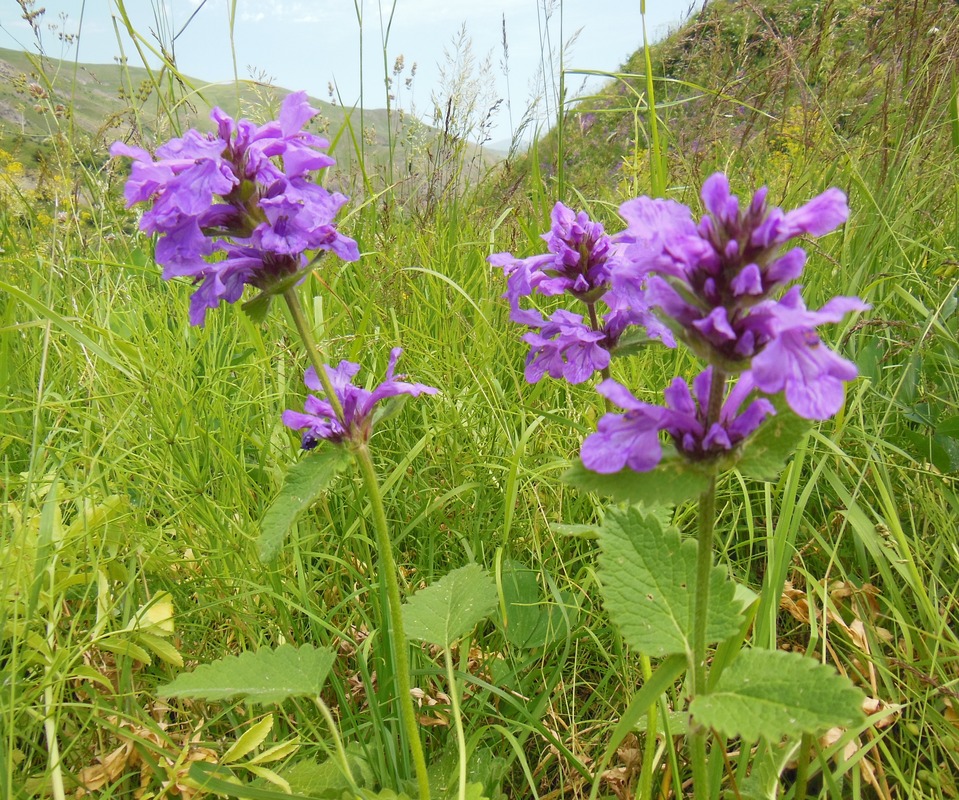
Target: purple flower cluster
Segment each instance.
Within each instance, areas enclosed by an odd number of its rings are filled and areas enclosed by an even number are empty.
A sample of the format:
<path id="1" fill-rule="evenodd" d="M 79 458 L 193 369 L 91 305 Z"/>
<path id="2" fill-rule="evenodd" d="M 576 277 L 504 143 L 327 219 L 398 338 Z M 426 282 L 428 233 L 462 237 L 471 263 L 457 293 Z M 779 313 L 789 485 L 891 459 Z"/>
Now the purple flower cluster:
<path id="1" fill-rule="evenodd" d="M 379 401 L 402 394 L 417 396 L 421 394 L 436 394 L 438 389 L 421 384 L 402 382 L 394 373 L 396 364 L 402 350 L 396 347 L 391 352 L 385 381 L 371 391 L 353 385 L 352 381 L 359 370 L 359 364 L 343 360 L 336 368 L 324 367 L 343 412 L 342 420 L 338 418 L 330 401 L 309 394 L 305 403 L 305 413 L 289 410 L 283 411 L 282 420 L 287 427 L 302 431 L 302 449 L 311 450 L 322 440 L 338 443 L 351 442 L 359 444 L 368 441 L 372 430 L 374 408 Z M 322 392 L 323 388 L 315 369 L 311 366 L 305 373 L 305 385 L 312 390 Z"/>
<path id="2" fill-rule="evenodd" d="M 522 337 L 531 347 L 525 375 L 531 383 L 546 374 L 580 384 L 598 370 L 608 377 L 596 388 L 608 401 L 626 410 L 623 414 L 607 414 L 581 447 L 584 466 L 600 473 L 652 470 L 662 458 L 661 433 L 666 432 L 682 456 L 693 461 L 710 461 L 736 448 L 776 411 L 768 399 L 751 395 L 782 393 L 793 412 L 806 419 L 823 420 L 835 414 L 843 404 L 844 383 L 857 377 L 856 367 L 822 342 L 816 330 L 822 324 L 840 322 L 847 313 L 869 308 L 856 297 L 835 297 L 817 311 L 806 309 L 798 284 L 781 293 L 803 273 L 806 252 L 787 243 L 800 236 L 821 236 L 839 227 L 849 217 L 846 196 L 832 188 L 794 211 L 785 212 L 767 203 L 767 191 L 761 188 L 744 207 L 732 193 L 726 176 L 716 173 L 705 182 L 701 196 L 707 214 L 696 224 L 689 208 L 674 201 L 639 197 L 620 206 L 626 229 L 610 238 L 597 224 L 557 203 L 547 241 L 550 254 L 519 260 L 505 253 L 492 256 L 489 262 L 505 269 L 512 321 L 539 329 Z M 689 385 L 677 377 L 665 391 L 663 407 L 645 403 L 607 376 L 610 357 L 622 332 L 632 325 L 643 326 L 648 334 L 671 345 L 673 333 L 709 366 Z M 568 292 L 589 306 L 590 321 L 562 309 L 545 321 L 537 311 L 520 308 L 520 299 L 536 291 L 546 296 Z M 599 324 L 594 303 L 601 299 L 607 311 Z"/>
<path id="3" fill-rule="evenodd" d="M 613 276 L 613 288 L 629 298 L 644 294 L 644 302 L 660 310 L 662 318 L 693 351 L 726 373 L 753 369 L 756 388 L 771 395 L 783 391 L 793 412 L 807 419 L 826 419 L 837 412 L 843 400 L 843 383 L 856 377 L 855 366 L 824 346 L 814 329 L 822 323 L 839 322 L 846 313 L 868 308 L 857 298 L 836 297 L 818 312 L 807 310 L 796 285 L 778 300 L 773 296 L 802 273 L 806 256 L 799 246 L 782 252 L 783 245 L 800 235 L 820 236 L 835 229 L 849 217 L 845 194 L 833 188 L 791 213 L 767 205 L 765 188 L 756 192 L 748 206 L 741 207 L 724 175 L 717 173 L 705 182 L 701 195 L 708 214 L 696 225 L 689 209 L 675 202 L 641 197 L 627 202 L 619 209 L 629 225 L 617 240 L 623 251 L 623 266 Z"/>
<path id="4" fill-rule="evenodd" d="M 607 414 L 600 419 L 597 432 L 590 435 L 582 442 L 581 457 L 586 468 L 599 473 L 615 473 L 626 467 L 636 471 L 648 471 L 654 468 L 663 457 L 659 436 L 660 430 L 668 433 L 678 452 L 691 461 L 705 461 L 730 452 L 756 430 L 767 417 L 776 413 L 772 403 L 763 397 L 755 399 L 741 412 L 742 405 L 756 387 L 750 372 L 742 373 L 733 389 L 725 396 L 715 421 L 708 421 L 708 411 L 714 371 L 710 366 L 694 379 L 692 392 L 683 378 L 676 377 L 664 392 L 665 407 L 644 403 L 614 380 L 604 380 L 596 389 L 614 404 L 627 410 L 625 414 Z"/>
<path id="5" fill-rule="evenodd" d="M 217 126 L 216 133 L 203 134 L 193 129 L 156 149 L 156 159 L 145 150 L 116 141 L 110 155 L 133 158 L 133 166 L 124 190 L 128 207 L 143 201 L 152 205 L 139 221 L 141 230 L 159 235 L 155 255 L 166 279 L 181 276 L 190 277 L 200 285 L 191 298 L 190 320 L 193 325 L 203 325 L 207 309 L 214 308 L 222 301 L 236 302 L 248 284 L 264 291 L 308 265 L 307 251 L 328 250 L 348 261 L 360 258 L 356 242 L 338 232 L 333 220 L 347 198 L 310 181 L 310 173 L 333 165 L 333 159 L 324 152 L 329 142 L 302 129 L 318 112 L 309 106 L 304 91 L 286 96 L 278 119 L 259 127 L 246 120 L 234 120 L 215 107 L 210 116 Z"/>
<path id="6" fill-rule="evenodd" d="M 507 290 L 503 297 L 509 300 L 511 321 L 540 330 L 526 334 L 523 338 L 531 347 L 526 366 L 526 379 L 535 383 L 546 374 L 578 384 L 609 367 L 610 356 L 626 330 L 631 326 L 646 327 L 647 334 L 672 344 L 672 336 L 641 303 L 623 304 L 610 290 L 618 262 L 615 245 L 600 223 L 591 221 L 585 212 L 576 213 L 561 203 L 556 203 L 551 214 L 551 230 L 541 236 L 547 243 L 548 253 L 519 260 L 506 251 L 488 257 L 489 264 L 502 268 L 507 279 Z M 534 293 L 549 297 L 568 294 L 587 306 L 590 320 L 562 308 L 545 320 L 539 310 L 520 307 L 520 300 Z"/>

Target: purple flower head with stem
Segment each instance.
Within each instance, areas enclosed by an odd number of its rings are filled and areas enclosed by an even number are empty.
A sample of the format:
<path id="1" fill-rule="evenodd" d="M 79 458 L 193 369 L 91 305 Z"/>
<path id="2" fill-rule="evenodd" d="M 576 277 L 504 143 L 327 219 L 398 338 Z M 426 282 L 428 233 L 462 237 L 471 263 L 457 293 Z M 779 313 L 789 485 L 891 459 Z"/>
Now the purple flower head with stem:
<path id="1" fill-rule="evenodd" d="M 509 300 L 511 321 L 540 330 L 522 336 L 531 347 L 527 360 L 526 379 L 535 383 L 546 374 L 575 383 L 585 382 L 597 371 L 607 373 L 611 355 L 629 328 L 645 328 L 645 338 L 659 338 L 671 347 L 675 344 L 672 334 L 645 305 L 642 291 L 632 292 L 629 297 L 611 290 L 612 277 L 619 264 L 617 252 L 601 224 L 591 221 L 585 212 L 576 213 L 558 201 L 552 210 L 550 231 L 543 234 L 549 253 L 519 260 L 509 253 L 494 254 L 487 259 L 494 266 L 502 268 L 507 279 L 507 290 L 503 297 Z M 565 310 L 555 311 L 546 322 L 537 309 L 521 307 L 521 299 L 535 293 L 545 296 L 570 295 L 587 306 L 588 319 Z"/>
<path id="2" fill-rule="evenodd" d="M 311 262 L 306 253 L 330 250 L 346 261 L 360 258 L 356 242 L 338 232 L 333 220 L 347 198 L 310 181 L 308 173 L 331 166 L 335 161 L 325 152 L 329 141 L 303 130 L 303 126 L 316 114 L 303 91 L 285 97 L 278 120 L 259 126 L 246 120 L 234 120 L 217 107 L 210 113 L 218 131 L 204 134 L 192 129 L 157 148 L 155 160 L 147 151 L 116 141 L 110 154 L 134 159 L 125 192 L 128 207 L 140 202 L 151 203 L 140 222 L 141 231 L 157 235 L 156 260 L 163 268 L 163 278 L 189 277 L 200 285 L 191 300 L 190 323 L 202 326 L 207 309 L 238 300 L 247 284 L 267 293 L 285 287 L 284 280 L 297 274 Z"/>
<path id="3" fill-rule="evenodd" d="M 713 368 L 707 368 L 693 380 L 693 389 L 679 376 L 665 389 L 665 407 L 642 402 L 615 380 L 606 380 L 599 384 L 597 391 L 615 405 L 627 410 L 625 414 L 609 413 L 600 418 L 597 431 L 584 440 L 581 450 L 582 463 L 589 470 L 603 474 L 615 473 L 627 467 L 636 472 L 652 471 L 662 459 L 662 447 L 659 435 L 662 430 L 670 435 L 678 452 L 691 461 L 710 460 L 729 452 L 757 430 L 766 418 L 776 413 L 772 403 L 764 398 L 756 398 L 741 412 L 742 405 L 756 387 L 750 373 L 743 373 L 732 390 L 726 395 L 717 420 L 707 424 L 707 412 L 713 376 Z"/>
<path id="4" fill-rule="evenodd" d="M 417 383 L 409 383 L 398 380 L 406 376 L 394 374 L 396 363 L 403 350 L 398 347 L 391 350 L 385 381 L 371 391 L 353 385 L 353 379 L 359 371 L 359 364 L 344 360 L 335 368 L 324 366 L 343 412 L 342 422 L 337 416 L 329 399 L 308 395 L 303 413 L 287 409 L 282 415 L 282 422 L 291 429 L 302 430 L 302 449 L 311 450 L 323 439 L 337 444 L 344 443 L 364 444 L 368 441 L 372 431 L 373 413 L 377 404 L 382 400 L 400 395 L 437 394 L 436 388 Z M 323 387 L 315 369 L 311 367 L 306 370 L 304 381 L 307 387 L 322 393 Z"/>

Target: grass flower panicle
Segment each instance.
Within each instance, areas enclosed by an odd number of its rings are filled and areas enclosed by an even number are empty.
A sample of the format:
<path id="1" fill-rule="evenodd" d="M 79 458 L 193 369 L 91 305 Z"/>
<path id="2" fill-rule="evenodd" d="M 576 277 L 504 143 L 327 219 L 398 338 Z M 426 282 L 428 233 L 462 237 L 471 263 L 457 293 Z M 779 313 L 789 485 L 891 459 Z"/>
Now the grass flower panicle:
<path id="1" fill-rule="evenodd" d="M 155 257 L 163 269 L 163 278 L 189 277 L 201 285 L 191 298 L 190 323 L 202 326 L 207 311 L 223 301 L 236 302 L 248 284 L 265 291 L 308 265 L 308 252 L 330 250 L 346 261 L 359 259 L 358 245 L 338 231 L 333 220 L 348 198 L 314 183 L 308 175 L 336 163 L 324 150 L 330 143 L 302 128 L 318 112 L 309 105 L 304 91 L 286 96 L 278 120 L 258 126 L 244 119 L 234 120 L 217 107 L 210 113 L 218 132 L 204 134 L 193 130 L 158 147 L 155 160 L 146 150 L 117 141 L 111 148 L 111 155 L 133 158 L 130 178 L 124 188 L 128 207 L 141 202 L 152 203 L 139 222 L 142 231 L 159 235 Z"/>
<path id="2" fill-rule="evenodd" d="M 358 444 L 368 442 L 372 429 L 374 408 L 382 400 L 402 394 L 413 396 L 438 393 L 437 389 L 423 384 L 403 382 L 394 374 L 396 363 L 403 350 L 397 346 L 391 352 L 385 380 L 371 391 L 353 385 L 353 379 L 359 371 L 359 364 L 344 360 L 335 368 L 324 366 L 344 416 L 339 418 L 329 400 L 308 395 L 303 413 L 287 409 L 282 415 L 283 424 L 295 430 L 302 430 L 302 449 L 311 450 L 322 440 L 338 443 L 350 442 Z M 311 367 L 306 370 L 304 381 L 307 387 L 315 391 L 324 391 L 315 369 Z"/>

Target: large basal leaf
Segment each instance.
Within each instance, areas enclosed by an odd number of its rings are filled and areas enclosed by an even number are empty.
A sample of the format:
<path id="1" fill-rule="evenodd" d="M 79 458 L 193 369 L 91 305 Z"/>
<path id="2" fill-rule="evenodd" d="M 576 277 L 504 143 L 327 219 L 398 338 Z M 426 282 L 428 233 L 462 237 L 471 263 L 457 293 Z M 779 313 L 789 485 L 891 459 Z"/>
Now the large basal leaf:
<path id="1" fill-rule="evenodd" d="M 600 573 L 606 609 L 630 646 L 649 656 L 660 656 L 691 653 L 697 550 L 696 542 L 683 540 L 679 532 L 671 526 L 663 526 L 655 514 L 634 507 L 623 510 L 611 509 L 598 533 L 602 550 L 599 560 Z M 707 622 L 707 642 L 721 641 L 737 633 L 742 623 L 741 603 L 736 599 L 734 584 L 720 567 L 713 567 L 710 576 L 709 612 Z"/>
<path id="2" fill-rule="evenodd" d="M 512 646 L 522 648 L 538 648 L 565 636 L 568 630 L 568 624 L 561 607 L 554 603 L 548 603 L 542 596 L 535 571 L 517 562 L 506 560 L 502 569 L 502 589 L 505 608 L 504 631 L 507 640 Z"/>
<path id="3" fill-rule="evenodd" d="M 332 651 L 307 645 L 298 648 L 285 644 L 275 649 L 264 648 L 234 656 L 228 656 L 206 665 L 201 665 L 192 672 L 179 675 L 170 683 L 157 689 L 159 696 L 197 698 L 214 701 L 232 698 L 244 698 L 249 702 L 264 704 L 281 702 L 291 697 L 319 695 L 336 655 Z"/>
<path id="4" fill-rule="evenodd" d="M 796 737 L 804 733 L 814 734 L 835 726 L 848 726 L 862 720 L 862 694 L 850 681 L 830 667 L 798 654 L 772 650 L 751 649 L 743 651 L 731 665 L 725 669 L 713 690 L 708 694 L 694 698 L 690 705 L 690 712 L 695 721 L 728 737 L 738 736 L 750 743 L 762 738 L 775 741 L 785 736 Z"/>
<path id="5" fill-rule="evenodd" d="M 654 505 L 674 505 L 696 497 L 706 490 L 708 483 L 708 476 L 694 465 L 675 455 L 665 456 L 654 470 L 647 472 L 637 472 L 627 469 L 611 474 L 599 474 L 586 469 L 579 460 L 562 477 L 563 481 L 583 491 L 591 491 L 611 497 L 615 500 Z"/>
<path id="6" fill-rule="evenodd" d="M 746 440 L 740 451 L 740 456 L 736 465 L 743 474 L 752 478 L 771 481 L 776 480 L 783 469 L 787 461 L 811 427 L 811 423 L 795 414 L 782 404 L 776 415 L 767 419 L 753 435 Z"/>
<path id="7" fill-rule="evenodd" d="M 498 596 L 495 583 L 485 570 L 477 564 L 470 564 L 451 572 L 435 583 L 419 591 L 406 602 L 402 609 L 404 623 L 408 637 L 449 648 L 457 641 L 471 632 L 478 622 L 486 618 L 496 608 Z"/>
<path id="8" fill-rule="evenodd" d="M 279 494 L 264 515 L 258 540 L 258 554 L 262 561 L 269 562 L 278 554 L 290 527 L 299 515 L 311 505 L 339 472 L 349 463 L 350 455 L 344 447 L 330 446 L 306 456 L 289 469 Z"/>

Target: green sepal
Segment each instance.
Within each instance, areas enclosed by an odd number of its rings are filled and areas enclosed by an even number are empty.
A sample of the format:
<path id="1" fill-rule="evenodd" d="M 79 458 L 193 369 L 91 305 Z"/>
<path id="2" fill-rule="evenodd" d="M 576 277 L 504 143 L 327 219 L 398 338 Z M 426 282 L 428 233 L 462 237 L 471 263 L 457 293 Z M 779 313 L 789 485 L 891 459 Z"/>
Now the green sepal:
<path id="1" fill-rule="evenodd" d="M 287 290 L 301 282 L 312 269 L 314 261 L 307 267 L 296 272 L 282 277 L 263 289 L 253 297 L 241 305 L 241 309 L 256 323 L 262 323 L 266 318 L 273 297 L 284 294 Z"/>
<path id="2" fill-rule="evenodd" d="M 800 417 L 793 412 L 783 403 L 777 403 L 777 414 L 766 419 L 758 429 L 737 448 L 739 457 L 732 462 L 744 476 L 767 481 L 776 480 L 787 462 L 811 427 L 810 421 Z"/>

